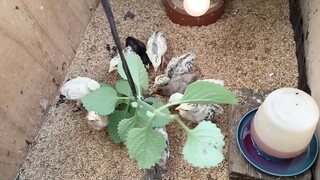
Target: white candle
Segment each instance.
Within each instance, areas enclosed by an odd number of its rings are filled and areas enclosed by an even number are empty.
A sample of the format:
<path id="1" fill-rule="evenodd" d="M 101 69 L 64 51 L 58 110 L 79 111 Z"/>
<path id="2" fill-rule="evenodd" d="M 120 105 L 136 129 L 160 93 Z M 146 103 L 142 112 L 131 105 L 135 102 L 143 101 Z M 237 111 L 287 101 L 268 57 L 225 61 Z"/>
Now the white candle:
<path id="1" fill-rule="evenodd" d="M 319 117 L 319 109 L 314 99 L 306 93 L 300 90 L 293 88 L 281 88 L 270 93 L 260 107 L 259 107 L 251 124 L 251 135 L 254 141 L 259 148 L 269 155 L 274 157 L 283 158 L 290 158 L 295 157 L 305 151 L 312 138 L 313 135 L 316 128 Z"/>

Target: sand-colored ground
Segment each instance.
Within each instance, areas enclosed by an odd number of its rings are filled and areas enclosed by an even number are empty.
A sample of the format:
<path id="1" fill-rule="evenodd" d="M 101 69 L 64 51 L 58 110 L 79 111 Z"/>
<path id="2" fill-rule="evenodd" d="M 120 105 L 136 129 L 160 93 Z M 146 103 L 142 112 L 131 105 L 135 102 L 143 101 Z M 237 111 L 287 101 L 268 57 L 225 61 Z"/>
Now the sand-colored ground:
<path id="1" fill-rule="evenodd" d="M 168 51 L 166 55 L 168 59 L 191 50 L 197 54 L 196 69 L 200 77 L 223 79 L 227 88 L 235 92 L 243 88 L 254 89 L 260 91 L 269 91 L 281 87 L 295 87 L 297 82 L 297 66 L 295 54 L 295 44 L 293 38 L 293 33 L 289 19 L 288 0 L 226 0 L 226 11 L 222 18 L 214 24 L 204 27 L 183 27 L 172 23 L 166 15 L 163 4 L 163 0 L 110 0 L 122 43 L 127 36 L 133 36 L 145 42 L 154 31 L 160 30 L 164 32 L 168 40 Z M 107 137 L 107 130 L 97 131 L 91 130 L 84 120 L 85 112 L 73 112 L 74 102 L 67 102 L 56 107 L 53 102 L 40 132 L 30 150 L 20 174 L 20 179 L 65 179 L 69 180 L 74 179 L 142 179 L 146 171 L 138 169 L 134 161 L 129 159 L 126 148 L 122 145 L 116 145 Z M 113 84 L 120 77 L 115 74 L 108 74 L 108 62 L 110 58 L 105 47 L 107 43 L 114 45 L 106 17 L 100 5 L 97 9 L 89 25 L 86 33 L 68 73 L 66 79 L 78 76 L 87 76 L 102 82 Z M 164 175 L 164 179 L 228 179 L 227 167 L 228 163 L 226 158 L 218 167 L 210 169 L 201 169 L 195 168 L 185 162 L 182 156 L 182 145 L 185 141 L 185 136 L 182 130 L 175 124 L 170 124 L 168 130 L 171 146 L 171 156 L 167 163 L 168 171 Z M 225 136 L 226 144 L 224 152 L 227 158 L 228 153 L 227 144 L 227 113 L 216 121 Z M 135 14 L 135 18 L 124 20 L 124 16 L 129 10 Z M 150 71 L 150 80 L 154 79 L 154 73 Z"/>

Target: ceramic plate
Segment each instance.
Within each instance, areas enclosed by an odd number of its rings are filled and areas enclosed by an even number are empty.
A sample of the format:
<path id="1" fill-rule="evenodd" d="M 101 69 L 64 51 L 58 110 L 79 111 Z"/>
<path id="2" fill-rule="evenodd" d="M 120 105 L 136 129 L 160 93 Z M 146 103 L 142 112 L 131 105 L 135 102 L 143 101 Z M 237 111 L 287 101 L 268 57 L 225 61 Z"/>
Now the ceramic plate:
<path id="1" fill-rule="evenodd" d="M 268 160 L 258 154 L 254 146 L 250 133 L 250 124 L 257 110 L 257 107 L 243 116 L 238 125 L 237 132 L 237 142 L 241 152 L 248 162 L 258 169 L 268 174 L 276 176 L 294 176 L 304 172 L 311 167 L 311 166 L 315 161 L 317 157 L 318 153 L 318 143 L 316 134 L 315 133 L 306 151 L 300 155 L 294 158 L 287 159 L 280 162 L 276 162 Z"/>

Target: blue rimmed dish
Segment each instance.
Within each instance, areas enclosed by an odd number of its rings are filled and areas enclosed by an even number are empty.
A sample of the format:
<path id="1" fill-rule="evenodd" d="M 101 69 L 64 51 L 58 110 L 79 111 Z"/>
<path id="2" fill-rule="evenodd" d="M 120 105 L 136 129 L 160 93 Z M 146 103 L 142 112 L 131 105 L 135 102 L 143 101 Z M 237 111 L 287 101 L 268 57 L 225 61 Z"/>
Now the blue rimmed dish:
<path id="1" fill-rule="evenodd" d="M 315 161 L 317 157 L 318 153 L 318 142 L 316 134 L 314 134 L 312 139 L 310 143 L 305 152 L 296 157 L 283 160 L 284 161 L 272 161 L 267 158 L 263 157 L 255 147 L 252 139 L 250 133 L 250 125 L 253 118 L 258 108 L 255 108 L 243 116 L 238 125 L 237 130 L 237 135 L 236 137 L 238 146 L 242 154 L 249 163 L 261 171 L 274 176 L 294 176 L 302 173 L 310 168 Z"/>

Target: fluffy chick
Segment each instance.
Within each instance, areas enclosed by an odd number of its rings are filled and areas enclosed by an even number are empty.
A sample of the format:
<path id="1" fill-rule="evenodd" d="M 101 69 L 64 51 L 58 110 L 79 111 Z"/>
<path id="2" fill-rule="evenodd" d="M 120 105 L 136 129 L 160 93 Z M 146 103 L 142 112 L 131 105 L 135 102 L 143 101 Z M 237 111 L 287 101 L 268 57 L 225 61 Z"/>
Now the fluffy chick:
<path id="1" fill-rule="evenodd" d="M 170 78 L 163 74 L 162 74 L 160 75 L 159 75 L 155 77 L 155 81 L 153 87 L 160 87 L 165 85 L 169 83 L 170 82 Z"/>
<path id="2" fill-rule="evenodd" d="M 183 94 L 178 92 L 173 94 L 172 94 L 169 99 L 168 102 L 170 103 L 179 101 L 181 98 L 182 100 Z"/>
<path id="3" fill-rule="evenodd" d="M 157 94 L 164 96 L 170 96 L 174 93 L 178 92 L 180 93 L 184 93 L 185 90 L 188 85 L 189 84 L 195 81 L 197 77 L 195 73 L 187 73 L 189 74 L 179 75 L 178 75 L 172 78 L 168 84 L 168 85 L 162 87 L 158 87 L 155 92 Z"/>
<path id="4" fill-rule="evenodd" d="M 198 104 L 184 103 L 179 106 L 175 109 L 180 111 L 179 112 L 180 116 L 187 120 L 192 121 L 190 122 L 198 123 L 204 120 L 213 120 L 217 114 L 223 114 L 223 108 L 220 106 L 216 104 Z"/>
<path id="5" fill-rule="evenodd" d="M 146 52 L 154 68 L 154 70 L 156 73 L 158 69 L 161 64 L 165 62 L 164 57 L 165 52 L 166 54 L 167 48 L 167 42 L 163 32 L 159 31 L 155 31 L 149 38 L 147 44 L 147 50 Z"/>
<path id="6" fill-rule="evenodd" d="M 220 106 L 216 104 L 200 104 L 184 103 L 179 105 L 175 110 L 179 110 L 179 113 L 183 118 L 195 123 L 198 123 L 204 120 L 213 120 L 216 114 L 223 114 L 223 108 Z M 176 93 L 172 95 L 171 94 L 169 101 L 173 102 L 177 101 L 183 97 L 183 94 Z M 196 81 L 204 81 L 214 83 L 222 86 L 224 85 L 224 81 L 223 80 L 209 79 L 205 79 Z"/>
<path id="7" fill-rule="evenodd" d="M 169 142 L 168 135 L 165 129 L 163 128 L 157 128 L 153 129 L 161 133 L 165 139 L 166 144 L 164 153 L 162 154 L 160 159 L 156 164 L 160 167 L 165 170 L 166 168 L 166 164 L 168 157 L 169 159 L 170 147 Z"/>
<path id="8" fill-rule="evenodd" d="M 144 43 L 137 39 L 133 37 L 130 37 L 130 36 L 126 38 L 126 47 L 130 46 L 134 52 L 138 54 L 140 57 L 142 61 L 146 68 L 149 68 L 149 66 L 151 63 L 149 58 L 147 54 L 146 53 L 146 47 Z"/>
<path id="9" fill-rule="evenodd" d="M 121 62 L 120 56 L 119 53 L 114 57 L 113 57 L 109 63 L 109 68 L 108 73 L 110 73 L 116 70 L 117 70 L 117 65 L 118 67 L 119 62 Z M 126 55 L 131 53 L 135 53 L 129 45 L 127 48 L 126 46 L 123 50 L 123 53 L 125 57 Z"/>
<path id="10" fill-rule="evenodd" d="M 89 111 L 86 116 L 87 122 L 92 128 L 96 130 L 100 130 L 108 125 L 108 116 L 102 116 L 104 117 L 99 116 L 96 112 L 92 111 Z"/>
<path id="11" fill-rule="evenodd" d="M 77 77 L 75 78 L 70 80 L 63 84 L 63 85 L 60 90 L 60 93 L 64 96 L 69 100 L 75 100 L 77 101 L 77 105 L 80 106 L 81 104 L 80 102 L 81 98 L 82 98 L 92 91 L 96 90 L 96 89 L 100 88 L 100 84 L 96 81 L 90 78 L 86 77 Z"/>
<path id="12" fill-rule="evenodd" d="M 214 83 L 219 85 L 224 86 L 224 81 L 223 80 L 215 79 L 204 79 L 200 80 L 196 80 L 198 81 L 202 81 Z"/>
<path id="13" fill-rule="evenodd" d="M 194 62 L 196 58 L 196 54 L 192 52 L 188 52 L 188 53 L 183 54 L 178 57 L 172 58 L 168 64 L 166 70 L 166 75 L 170 78 L 174 77 L 176 75 L 182 75 L 191 72 L 194 65 Z"/>

